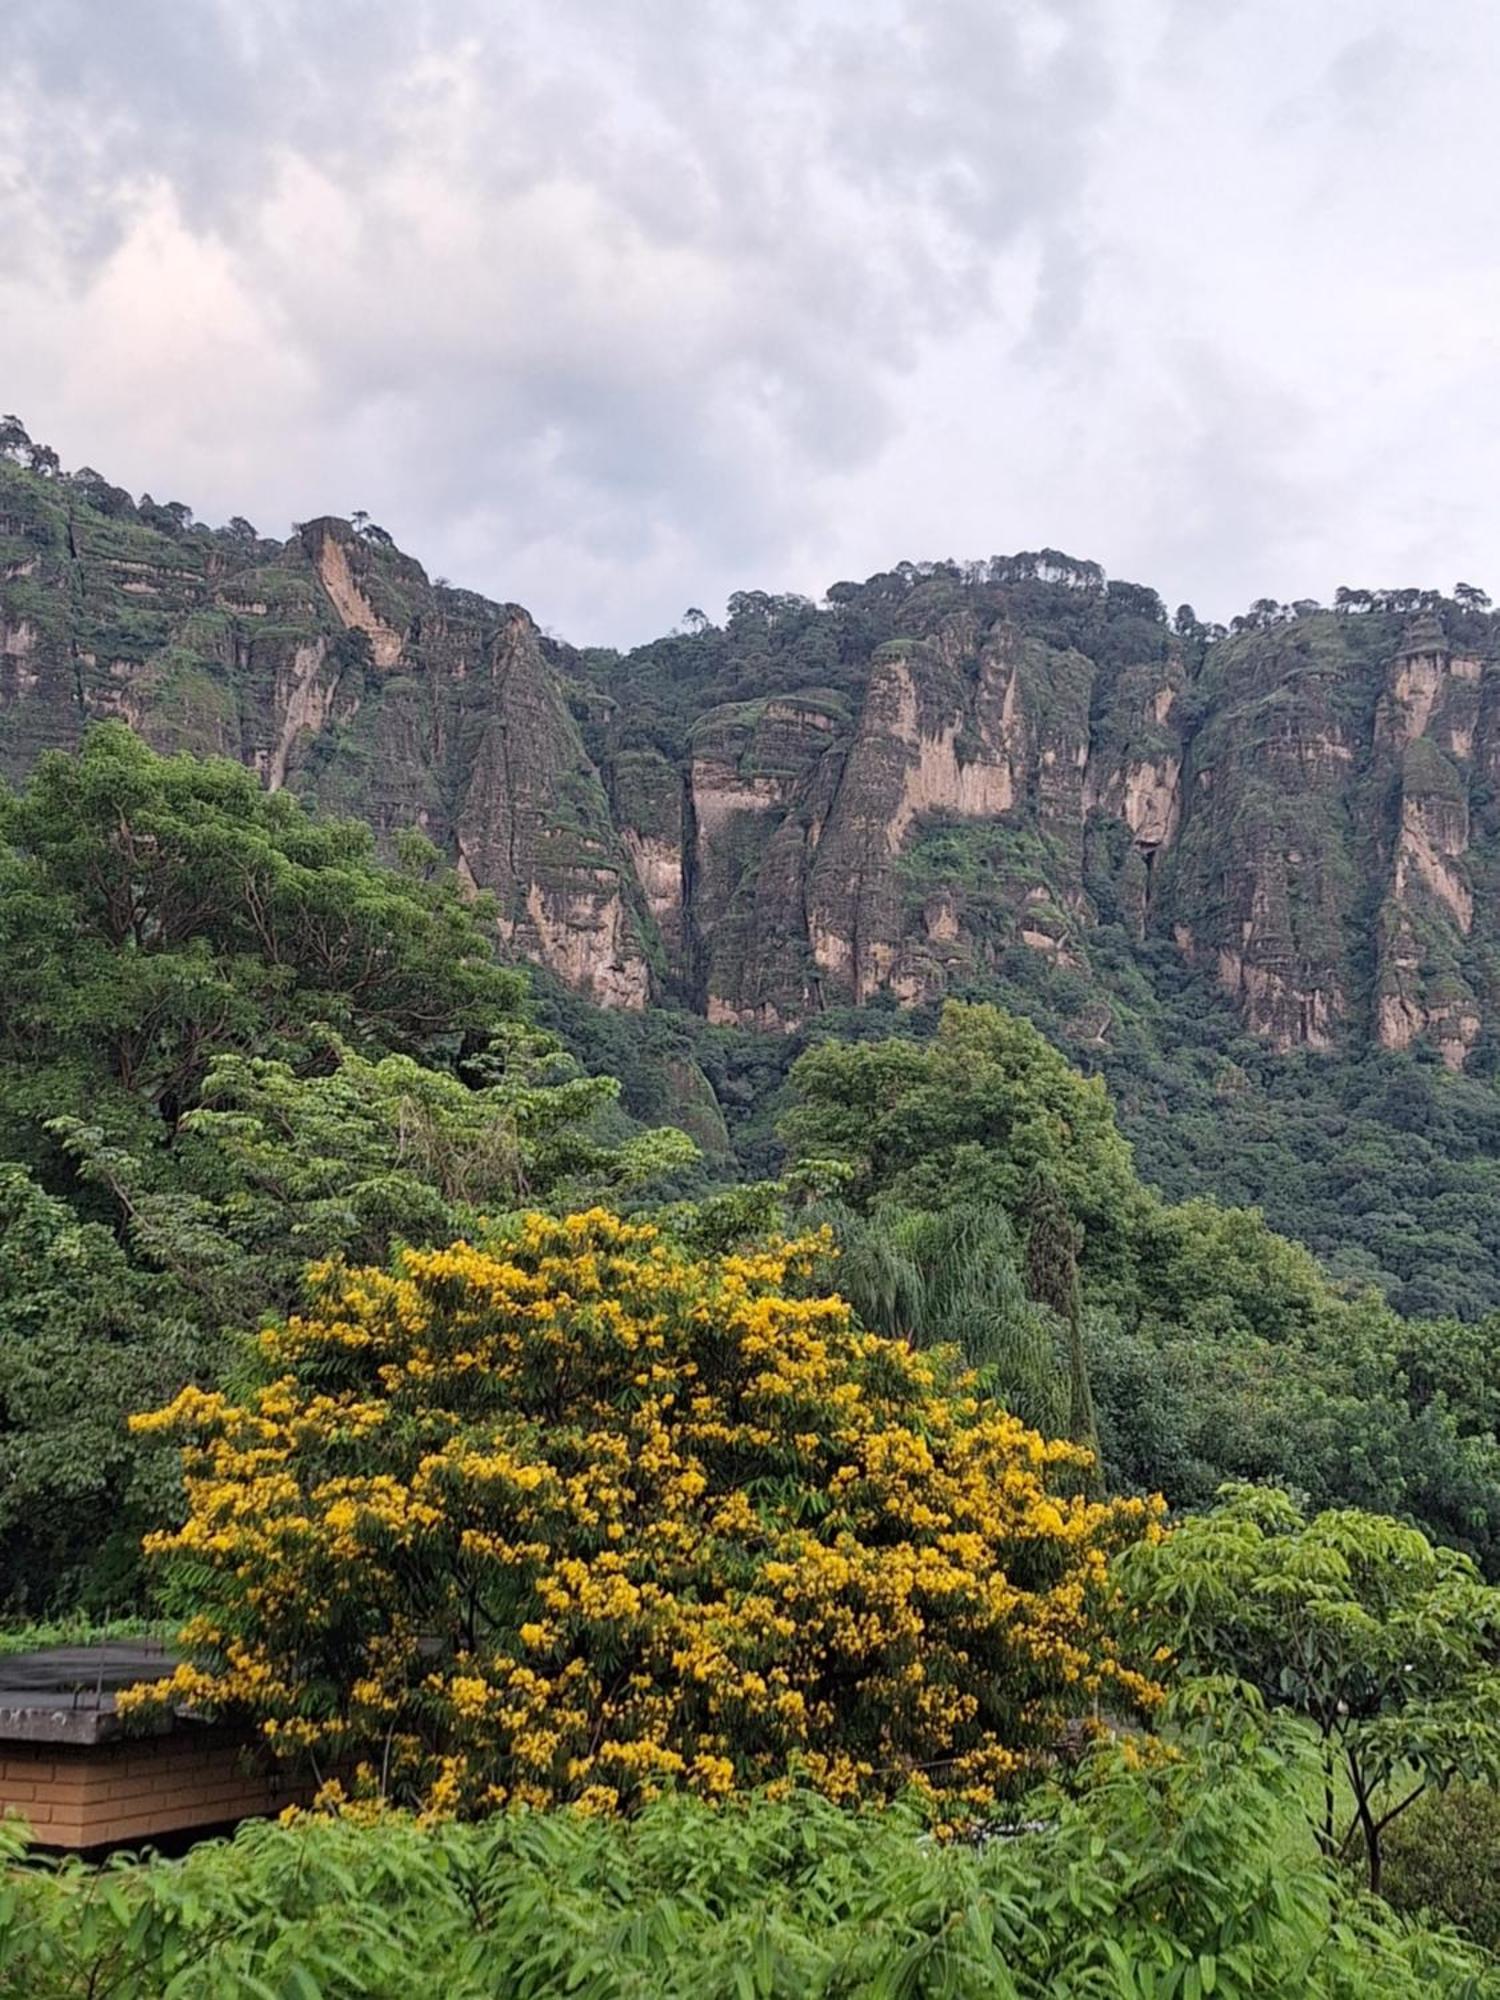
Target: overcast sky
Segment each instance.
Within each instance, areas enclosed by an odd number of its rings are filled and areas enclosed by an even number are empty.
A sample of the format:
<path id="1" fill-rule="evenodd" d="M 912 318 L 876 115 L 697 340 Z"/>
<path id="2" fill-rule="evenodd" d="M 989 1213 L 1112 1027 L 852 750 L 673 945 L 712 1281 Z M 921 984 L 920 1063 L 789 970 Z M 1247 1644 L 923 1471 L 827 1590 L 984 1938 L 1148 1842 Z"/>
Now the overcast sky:
<path id="1" fill-rule="evenodd" d="M 744 587 L 808 592 L 909 559 L 1054 545 L 1225 618 L 1258 596 L 1330 595 L 1337 583 L 1500 586 L 1500 231 L 1500 9 L 1478 0 L 487 0 L 7 0 L 0 96 L 0 399 L 71 464 L 279 535 L 297 518 L 364 507 L 436 574 L 529 606 L 544 625 L 578 642 L 630 643 Z"/>

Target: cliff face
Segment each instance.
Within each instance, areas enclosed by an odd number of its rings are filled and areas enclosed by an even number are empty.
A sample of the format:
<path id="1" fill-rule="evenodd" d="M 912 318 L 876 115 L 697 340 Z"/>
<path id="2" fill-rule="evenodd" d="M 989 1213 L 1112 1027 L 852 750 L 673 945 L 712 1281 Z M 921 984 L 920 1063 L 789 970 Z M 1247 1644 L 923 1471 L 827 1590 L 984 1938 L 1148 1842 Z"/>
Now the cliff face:
<path id="1" fill-rule="evenodd" d="M 1088 1040 L 1108 1042 L 1113 1009 L 1090 959 L 1101 935 L 1123 932 L 1145 950 L 1162 941 L 1216 982 L 1253 1032 L 1279 1050 L 1429 1044 L 1460 1069 L 1499 1007 L 1492 941 L 1500 919 L 1495 777 L 1500 761 L 1500 667 L 1493 667 L 1488 617 L 1467 604 L 1372 612 L 1264 612 L 1232 635 L 1172 630 L 1145 592 L 1115 593 L 1093 574 L 965 576 L 946 567 L 841 589 L 826 612 L 774 600 L 757 629 L 698 638 L 704 688 L 755 673 L 767 690 L 758 701 L 710 706 L 689 722 L 671 823 L 631 824 L 628 789 L 615 785 L 620 822 L 653 909 L 670 913 L 669 968 L 711 1020 L 772 1029 L 887 993 L 904 1004 L 1034 982 L 1039 968 L 1071 976 Z M 682 638 L 609 667 L 617 714 L 669 735 L 671 713 L 640 723 L 653 694 L 682 680 Z M 602 760 L 633 758 L 617 721 L 596 744 Z M 655 748 L 653 799 L 671 798 L 672 757 Z M 835 688 L 795 685 L 799 655 L 833 677 Z"/>
<path id="2" fill-rule="evenodd" d="M 718 1022 L 778 1030 L 886 995 L 903 1004 L 1055 978 L 1087 1039 L 1108 1044 L 1116 1023 L 1097 953 L 1168 951 L 1214 978 L 1253 1032 L 1280 1049 L 1427 1043 L 1460 1069 L 1500 1011 L 1500 673 L 1488 615 L 1473 599 L 1258 615 L 1227 636 L 1166 619 L 1154 595 L 1053 555 L 902 570 L 832 591 L 827 606 L 747 594 L 722 628 L 701 625 L 628 655 L 579 655 L 542 638 L 525 611 L 434 583 L 378 531 L 314 520 L 284 543 L 151 520 L 110 488 L 33 475 L 0 461 L 0 774 L 18 780 L 45 748 L 73 744 L 92 718 L 119 715 L 159 747 L 228 754 L 328 808 L 369 818 L 384 839 L 420 827 L 475 888 L 490 891 L 508 944 L 605 1007 L 683 1004 Z"/>
<path id="3" fill-rule="evenodd" d="M 603 786 L 584 750 L 547 648 L 525 611 L 431 584 L 420 566 L 383 541 L 331 519 L 308 523 L 286 544 L 190 531 L 174 536 L 88 506 L 65 485 L 0 466 L 0 774 L 17 780 L 44 748 L 74 744 L 90 720 L 118 715 L 159 748 L 228 755 L 329 808 L 367 818 L 388 839 L 409 826 L 423 830 L 474 886 L 494 894 L 502 936 L 602 1004 L 641 1008 L 650 994 L 650 974 L 634 870 L 616 834 Z"/>

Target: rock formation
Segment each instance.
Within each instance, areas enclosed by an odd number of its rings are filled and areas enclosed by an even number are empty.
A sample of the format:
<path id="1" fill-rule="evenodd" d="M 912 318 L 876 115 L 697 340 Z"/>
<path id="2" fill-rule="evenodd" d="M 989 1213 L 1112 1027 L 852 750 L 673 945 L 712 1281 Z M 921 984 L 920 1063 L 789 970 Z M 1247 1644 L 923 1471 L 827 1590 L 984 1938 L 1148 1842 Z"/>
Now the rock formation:
<path id="1" fill-rule="evenodd" d="M 119 715 L 160 748 L 230 755 L 329 810 L 359 814 L 387 841 L 418 827 L 472 886 L 493 896 L 500 936 L 594 1002 L 634 1010 L 665 999 L 719 1022 L 775 1030 L 887 995 L 903 1005 L 1045 975 L 1065 981 L 1091 1040 L 1109 1041 L 1112 1008 L 1091 967 L 1101 936 L 1174 950 L 1220 984 L 1252 1031 L 1280 1049 L 1426 1043 L 1459 1069 L 1500 1009 L 1500 673 L 1484 608 L 1402 592 L 1333 610 L 1262 608 L 1227 634 L 1166 618 L 1155 595 L 1054 555 L 902 569 L 831 591 L 827 605 L 743 595 L 722 630 L 705 623 L 626 655 L 580 655 L 543 637 L 525 611 L 436 583 L 378 531 L 321 518 L 283 542 L 166 522 L 117 491 L 0 464 L 0 774 L 19 780 L 43 750 L 75 743 L 91 719 Z"/>

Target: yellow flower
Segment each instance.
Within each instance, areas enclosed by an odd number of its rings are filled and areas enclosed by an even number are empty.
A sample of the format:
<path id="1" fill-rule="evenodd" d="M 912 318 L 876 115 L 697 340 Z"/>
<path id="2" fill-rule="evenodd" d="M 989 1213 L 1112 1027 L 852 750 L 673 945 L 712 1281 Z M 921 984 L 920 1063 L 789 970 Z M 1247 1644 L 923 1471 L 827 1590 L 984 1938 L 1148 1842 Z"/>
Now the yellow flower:
<path id="1" fill-rule="evenodd" d="M 958 1814 L 1026 1779 L 1072 1719 L 1097 1703 L 1148 1710 L 1161 1691 L 1121 1664 L 1110 1637 L 1109 1559 L 1124 1543 L 1158 1532 L 1159 1503 L 1087 1504 L 1067 1492 L 1086 1456 L 994 1407 L 956 1362 L 865 1333 L 841 1298 L 800 1295 L 826 1242 L 772 1243 L 719 1258 L 693 1256 L 649 1225 L 595 1211 L 572 1217 L 525 1216 L 491 1242 L 405 1252 L 391 1271 L 323 1268 L 307 1311 L 260 1337 L 264 1380 L 241 1401 L 190 1389 L 137 1425 L 182 1442 L 188 1518 L 149 1542 L 154 1556 L 185 1555 L 208 1581 L 173 1676 L 120 1697 L 124 1713 L 175 1703 L 251 1722 L 275 1753 L 339 1773 L 320 1810 L 379 1812 L 384 1795 L 421 1800 L 427 1818 L 572 1802 L 587 1812 L 631 1810 L 671 1783 L 712 1798 L 800 1779 L 841 1800 L 887 1796 L 913 1783 Z"/>

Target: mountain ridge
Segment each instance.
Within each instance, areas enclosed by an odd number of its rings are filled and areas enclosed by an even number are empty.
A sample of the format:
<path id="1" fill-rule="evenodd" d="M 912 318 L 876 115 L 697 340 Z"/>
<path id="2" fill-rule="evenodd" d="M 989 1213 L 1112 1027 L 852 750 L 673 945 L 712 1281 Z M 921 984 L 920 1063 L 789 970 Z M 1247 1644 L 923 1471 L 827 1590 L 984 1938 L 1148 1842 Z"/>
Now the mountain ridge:
<path id="1" fill-rule="evenodd" d="M 216 531 L 84 473 L 20 464 L 0 449 L 0 776 L 19 783 L 44 749 L 73 746 L 94 719 L 122 718 L 158 748 L 230 755 L 328 811 L 367 819 L 388 851 L 416 827 L 465 881 L 492 894 L 506 950 L 543 968 L 538 1003 L 625 1086 L 641 1115 L 679 1117 L 709 1148 L 771 1170 L 775 1093 L 796 1050 L 818 1033 L 926 1032 L 943 997 L 994 999 L 1036 1021 L 1075 1061 L 1105 1074 L 1148 1175 L 1175 1197 L 1208 1190 L 1253 1203 L 1348 1275 L 1375 1280 L 1413 1311 L 1500 1304 L 1500 1226 L 1492 1222 L 1500 1029 L 1500 633 L 1481 592 L 1341 591 L 1333 608 L 1260 600 L 1227 630 L 1053 550 L 961 564 L 903 564 L 824 599 L 739 592 L 721 625 L 690 612 L 675 632 L 628 652 L 573 648 L 541 632 L 523 608 L 433 581 L 374 524 L 321 516 L 276 542 L 240 520 Z"/>
<path id="2" fill-rule="evenodd" d="M 886 991 L 912 1005 L 989 973 L 1017 945 L 1076 970 L 1103 910 L 1210 968 L 1251 1029 L 1279 1049 L 1329 1049 L 1340 1036 L 1395 1050 L 1423 1040 L 1460 1069 L 1500 1008 L 1494 939 L 1500 689 L 1492 621 L 1477 594 L 1343 592 L 1340 609 L 1259 604 L 1228 633 L 1053 551 L 974 564 L 910 564 L 810 601 L 739 593 L 722 628 L 703 620 L 627 655 L 575 650 L 543 636 L 524 609 L 434 583 L 378 529 L 322 516 L 275 544 L 247 527 L 205 532 L 88 475 L 41 475 L 7 463 L 0 486 L 0 770 L 19 778 L 40 749 L 73 743 L 90 720 L 117 714 L 158 746 L 232 755 L 323 805 L 369 819 L 384 839 L 418 826 L 471 883 L 495 893 L 505 941 L 599 1004 L 635 1009 L 675 1000 L 720 1023 L 780 1030 Z M 996 829 L 976 880 L 941 880 L 935 834 Z"/>

